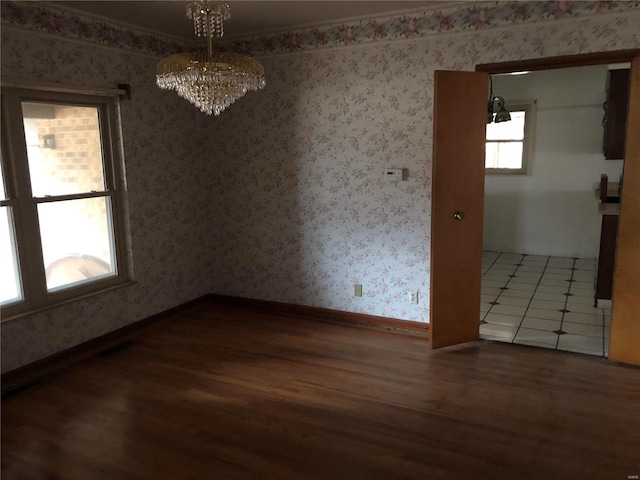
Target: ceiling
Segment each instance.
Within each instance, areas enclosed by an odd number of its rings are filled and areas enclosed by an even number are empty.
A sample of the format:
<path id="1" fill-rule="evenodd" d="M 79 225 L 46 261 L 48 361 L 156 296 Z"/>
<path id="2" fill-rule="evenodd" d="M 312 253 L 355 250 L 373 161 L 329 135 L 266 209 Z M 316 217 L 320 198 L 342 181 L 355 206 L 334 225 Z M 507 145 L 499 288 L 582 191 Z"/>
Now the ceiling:
<path id="1" fill-rule="evenodd" d="M 302 27 L 338 23 L 347 19 L 366 18 L 390 15 L 402 12 L 437 9 L 456 3 L 450 0 L 412 1 L 395 0 L 387 1 L 368 1 L 364 0 L 348 1 L 339 0 L 319 1 L 296 0 L 282 1 L 263 0 L 261 1 L 229 1 L 231 8 L 231 18 L 224 23 L 225 38 L 233 38 L 250 36 L 261 33 L 289 31 Z M 185 16 L 187 1 L 115 1 L 54 1 L 41 3 L 129 25 L 142 29 L 189 42 L 195 41 L 192 21 Z"/>

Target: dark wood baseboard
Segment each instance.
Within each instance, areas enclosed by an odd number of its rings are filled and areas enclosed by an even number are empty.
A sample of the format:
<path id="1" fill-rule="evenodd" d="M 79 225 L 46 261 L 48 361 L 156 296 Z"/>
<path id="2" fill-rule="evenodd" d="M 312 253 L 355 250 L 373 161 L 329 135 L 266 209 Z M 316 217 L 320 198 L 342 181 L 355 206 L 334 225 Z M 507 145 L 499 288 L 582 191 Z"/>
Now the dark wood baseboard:
<path id="1" fill-rule="evenodd" d="M 269 312 L 282 315 L 296 316 L 327 321 L 334 321 L 370 327 L 383 328 L 389 330 L 407 331 L 428 334 L 429 324 L 384 317 L 306 306 L 214 294 L 209 294 L 108 333 L 1 375 L 2 393 L 3 397 L 36 384 L 41 377 L 78 361 L 114 348 L 118 345 L 138 335 L 161 320 L 198 305 L 210 302 Z"/>
<path id="2" fill-rule="evenodd" d="M 383 328 L 391 330 L 398 330 L 416 332 L 428 334 L 429 330 L 429 324 L 392 318 L 335 310 L 317 307 L 298 305 L 239 297 L 211 294 L 209 298 L 216 303 L 270 312 L 283 315 L 298 316 L 308 318 L 349 323 L 349 324 Z"/>
<path id="3" fill-rule="evenodd" d="M 78 361 L 111 349 L 117 345 L 138 335 L 143 331 L 161 320 L 201 304 L 210 302 L 209 296 L 206 295 L 190 301 L 100 336 L 8 372 L 1 374 L 1 388 L 3 397 L 10 395 L 14 391 L 28 388 L 32 384 L 37 383 L 39 378 Z"/>

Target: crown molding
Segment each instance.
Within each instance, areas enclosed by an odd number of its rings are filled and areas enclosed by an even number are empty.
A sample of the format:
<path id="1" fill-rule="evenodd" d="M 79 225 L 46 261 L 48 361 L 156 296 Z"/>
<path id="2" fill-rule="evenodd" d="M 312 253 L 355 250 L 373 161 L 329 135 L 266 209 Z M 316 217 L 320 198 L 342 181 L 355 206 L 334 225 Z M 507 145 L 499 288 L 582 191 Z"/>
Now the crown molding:
<path id="1" fill-rule="evenodd" d="M 342 47 L 375 42 L 408 39 L 418 39 L 436 35 L 464 33 L 515 26 L 616 14 L 640 15 L 640 1 L 583 1 L 575 0 L 563 1 L 511 0 L 507 1 L 479 2 L 468 4 L 453 3 L 450 7 L 392 16 L 362 19 L 356 22 L 346 22 L 323 27 L 303 28 L 296 30 L 221 42 L 228 50 L 243 51 L 253 55 L 265 55 L 313 49 Z"/>
<path id="2" fill-rule="evenodd" d="M 15 27 L 43 34 L 77 40 L 109 47 L 131 50 L 136 52 L 161 56 L 171 55 L 192 47 L 176 39 L 133 28 L 129 26 L 106 21 L 93 16 L 79 14 L 74 11 L 66 11 L 60 8 L 34 2 L 1 1 L 0 5 L 1 11 L 1 19 L 3 26 Z"/>

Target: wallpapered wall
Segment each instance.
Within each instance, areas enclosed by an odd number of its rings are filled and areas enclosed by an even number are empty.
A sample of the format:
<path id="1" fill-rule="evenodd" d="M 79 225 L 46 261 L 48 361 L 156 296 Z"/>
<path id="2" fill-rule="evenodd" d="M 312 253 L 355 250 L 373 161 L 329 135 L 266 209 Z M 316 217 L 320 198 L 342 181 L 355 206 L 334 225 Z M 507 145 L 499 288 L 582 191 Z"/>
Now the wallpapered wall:
<path id="1" fill-rule="evenodd" d="M 360 43 L 346 48 L 308 50 L 262 57 L 267 73 L 267 89 L 247 96 L 217 118 L 206 117 L 176 95 L 154 87 L 155 58 L 52 36 L 39 36 L 14 28 L 2 28 L 2 74 L 51 82 L 110 87 L 122 82 L 132 84 L 133 100 L 121 104 L 133 257 L 137 285 L 2 324 L 2 371 L 7 371 L 209 292 L 365 313 L 428 322 L 429 231 L 433 74 L 436 69 L 472 70 L 479 63 L 639 47 L 640 15 L 635 10 L 541 23 L 505 26 L 492 30 L 446 33 L 407 40 Z M 384 167 L 407 168 L 408 180 L 395 183 L 382 178 Z M 406 303 L 406 292 L 420 290 L 419 305 Z M 363 283 L 364 297 L 353 297 L 353 283 Z"/>
<path id="2" fill-rule="evenodd" d="M 224 273 L 214 287 L 215 292 L 344 310 L 424 322 L 428 320 L 433 73 L 435 69 L 474 70 L 476 64 L 640 46 L 638 14 L 577 21 L 561 21 L 464 34 L 436 35 L 428 38 L 276 56 L 264 58 L 268 81 L 267 90 L 239 103 L 232 113 L 221 117 L 216 129 L 225 141 L 216 157 L 222 212 L 215 220 L 217 230 L 223 233 L 222 242 L 216 244 L 216 258 Z M 391 182 L 382 177 L 385 167 L 407 168 L 407 181 Z M 407 302 L 407 291 L 420 290 L 419 305 Z M 364 298 L 353 296 L 353 283 L 363 284 Z"/>
<path id="3" fill-rule="evenodd" d="M 216 275 L 209 247 L 211 210 L 207 202 L 212 186 L 206 173 L 212 165 L 203 153 L 203 143 L 207 130 L 200 126 L 197 109 L 187 108 L 183 99 L 157 88 L 154 83 L 156 58 L 39 35 L 2 26 L 2 75 L 48 82 L 59 82 L 72 85 L 114 88 L 120 83 L 132 84 L 133 99 L 121 103 L 132 255 L 136 284 L 29 316 L 3 323 L 1 327 L 2 371 L 7 371 L 203 295 L 211 291 L 210 285 L 202 280 Z"/>

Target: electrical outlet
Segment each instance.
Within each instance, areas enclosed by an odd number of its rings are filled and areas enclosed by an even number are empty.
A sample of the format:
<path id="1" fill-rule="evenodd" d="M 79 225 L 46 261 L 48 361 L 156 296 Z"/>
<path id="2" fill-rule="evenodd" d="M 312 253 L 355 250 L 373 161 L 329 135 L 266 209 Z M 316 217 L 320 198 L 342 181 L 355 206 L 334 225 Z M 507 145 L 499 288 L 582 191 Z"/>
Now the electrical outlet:
<path id="1" fill-rule="evenodd" d="M 355 284 L 354 287 L 354 295 L 357 297 L 362 297 L 362 284 Z"/>

